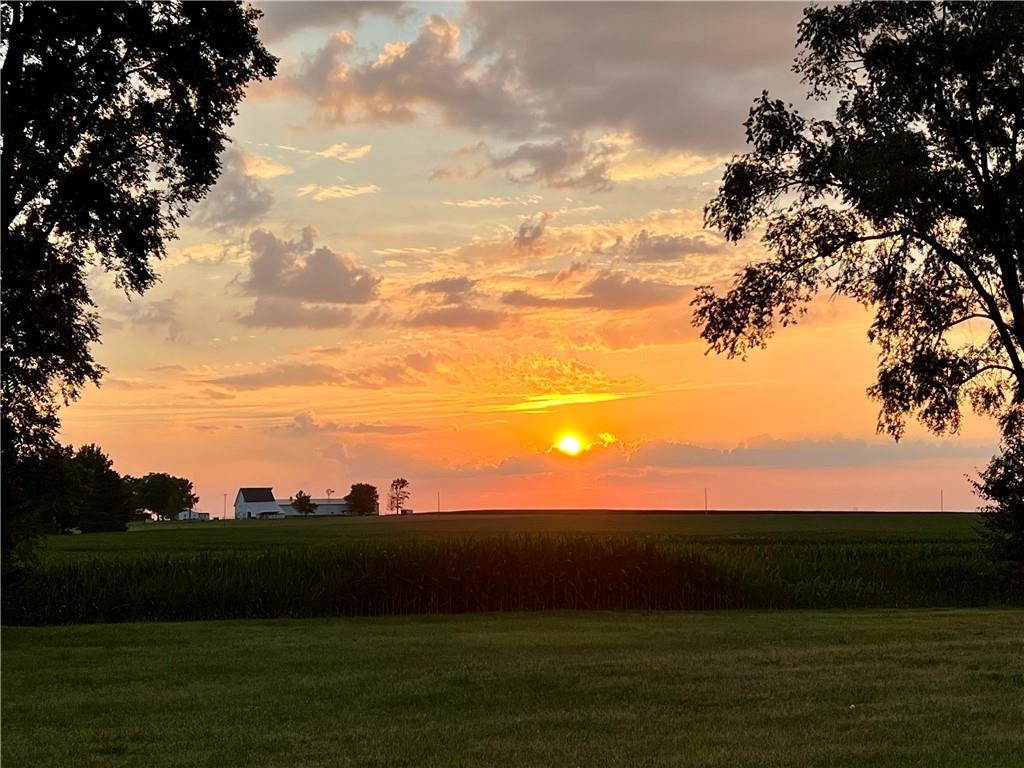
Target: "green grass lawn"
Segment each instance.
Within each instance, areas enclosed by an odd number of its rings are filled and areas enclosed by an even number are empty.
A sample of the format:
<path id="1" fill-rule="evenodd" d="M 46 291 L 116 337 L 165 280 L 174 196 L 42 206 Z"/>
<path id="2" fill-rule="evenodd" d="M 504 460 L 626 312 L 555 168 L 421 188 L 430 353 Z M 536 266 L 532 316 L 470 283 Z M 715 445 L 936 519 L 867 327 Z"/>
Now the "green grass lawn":
<path id="1" fill-rule="evenodd" d="M 3 766 L 270 766 L 282 768 L 313 766 L 691 766 L 871 766 L 1019 767 L 1024 748 L 1024 610 L 938 611 L 494 614 L 395 618 L 214 622 L 3 629 Z"/>
<path id="2" fill-rule="evenodd" d="M 979 521 L 975 514 L 757 514 L 703 515 L 573 512 L 554 514 L 476 514 L 399 516 L 375 518 L 337 518 L 137 524 L 127 533 L 52 536 L 47 542 L 47 556 L 53 560 L 115 555 L 120 556 L 270 549 L 285 546 L 317 546 L 398 538 L 446 538 L 456 536 L 483 536 L 509 533 L 634 534 L 664 537 L 745 540 L 798 540 L 859 541 L 903 539 L 922 541 L 969 541 L 976 538 Z"/>

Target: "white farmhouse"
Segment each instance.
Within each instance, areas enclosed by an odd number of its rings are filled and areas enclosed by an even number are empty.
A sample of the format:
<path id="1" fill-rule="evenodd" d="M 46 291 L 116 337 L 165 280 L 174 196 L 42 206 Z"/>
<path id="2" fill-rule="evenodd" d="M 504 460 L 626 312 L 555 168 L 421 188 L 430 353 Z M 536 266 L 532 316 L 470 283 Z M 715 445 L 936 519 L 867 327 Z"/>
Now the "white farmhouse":
<path id="1" fill-rule="evenodd" d="M 280 514 L 281 510 L 273 495 L 272 488 L 264 488 L 239 488 L 234 504 L 235 519 L 256 519 L 270 515 Z"/>
<path id="2" fill-rule="evenodd" d="M 177 517 L 178 520 L 191 520 L 210 521 L 210 514 L 206 512 L 202 512 L 190 509 L 188 510 L 182 510 Z"/>

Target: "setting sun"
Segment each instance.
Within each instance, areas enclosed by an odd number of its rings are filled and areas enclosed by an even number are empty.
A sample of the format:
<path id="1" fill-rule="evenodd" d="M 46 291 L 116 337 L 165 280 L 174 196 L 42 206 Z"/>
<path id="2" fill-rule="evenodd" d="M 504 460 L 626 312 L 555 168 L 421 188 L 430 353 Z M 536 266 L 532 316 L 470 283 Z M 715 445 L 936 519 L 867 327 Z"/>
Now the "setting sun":
<path id="1" fill-rule="evenodd" d="M 576 456 L 581 452 L 582 448 L 581 442 L 576 436 L 568 435 L 561 438 L 557 446 L 560 451 L 571 456 Z"/>

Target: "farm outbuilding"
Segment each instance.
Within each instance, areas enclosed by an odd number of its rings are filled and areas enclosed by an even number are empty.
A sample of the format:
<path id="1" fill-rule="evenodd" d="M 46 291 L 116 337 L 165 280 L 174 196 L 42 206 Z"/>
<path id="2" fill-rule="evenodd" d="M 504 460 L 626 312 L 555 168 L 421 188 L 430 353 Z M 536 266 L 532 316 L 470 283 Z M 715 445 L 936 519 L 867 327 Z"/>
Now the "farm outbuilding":
<path id="1" fill-rule="evenodd" d="M 291 499 L 275 499 L 272 487 L 244 487 L 239 489 L 234 503 L 235 519 L 251 519 L 301 516 L 299 512 L 292 506 Z M 351 514 L 345 499 L 327 498 L 314 498 L 310 500 L 317 506 L 311 516 L 346 516 Z"/>

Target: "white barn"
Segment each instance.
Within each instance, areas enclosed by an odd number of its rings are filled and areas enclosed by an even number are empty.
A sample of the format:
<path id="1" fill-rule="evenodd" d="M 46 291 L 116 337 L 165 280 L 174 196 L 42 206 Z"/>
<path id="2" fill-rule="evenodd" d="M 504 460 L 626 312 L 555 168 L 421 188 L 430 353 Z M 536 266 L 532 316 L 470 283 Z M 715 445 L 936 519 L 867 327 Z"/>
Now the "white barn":
<path id="1" fill-rule="evenodd" d="M 243 487 L 239 489 L 234 504 L 235 519 L 257 519 L 262 516 L 277 515 L 281 513 L 280 507 L 273 495 L 272 488 Z"/>
<path id="2" fill-rule="evenodd" d="M 210 521 L 210 514 L 206 512 L 202 512 L 195 510 L 182 510 L 177 517 L 178 520 L 191 520 Z"/>
<path id="3" fill-rule="evenodd" d="M 291 504 L 291 499 L 275 499 L 272 487 L 250 487 L 239 489 L 234 505 L 234 519 L 251 519 L 302 516 Z M 345 516 L 351 514 L 345 499 L 311 498 L 312 503 L 317 505 L 311 516 Z M 379 514 L 379 506 L 374 514 Z"/>

